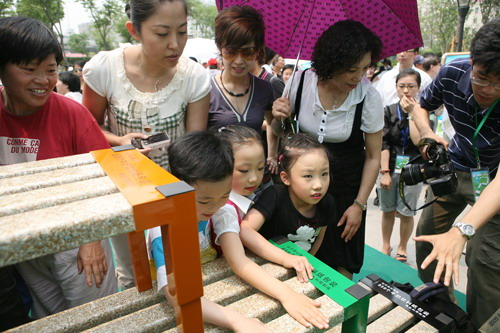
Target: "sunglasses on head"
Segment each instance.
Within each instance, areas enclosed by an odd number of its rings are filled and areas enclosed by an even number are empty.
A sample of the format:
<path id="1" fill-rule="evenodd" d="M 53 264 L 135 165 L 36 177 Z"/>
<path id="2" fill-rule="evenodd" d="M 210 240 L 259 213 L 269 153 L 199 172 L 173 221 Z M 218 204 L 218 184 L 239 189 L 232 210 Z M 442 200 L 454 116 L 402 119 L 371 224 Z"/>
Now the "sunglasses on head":
<path id="1" fill-rule="evenodd" d="M 222 56 L 223 58 L 228 60 L 232 60 L 236 58 L 239 53 L 243 59 L 248 61 L 253 60 L 256 58 L 258 52 L 258 48 L 254 47 L 247 47 L 245 48 L 241 48 L 237 49 L 231 48 L 222 48 Z"/>

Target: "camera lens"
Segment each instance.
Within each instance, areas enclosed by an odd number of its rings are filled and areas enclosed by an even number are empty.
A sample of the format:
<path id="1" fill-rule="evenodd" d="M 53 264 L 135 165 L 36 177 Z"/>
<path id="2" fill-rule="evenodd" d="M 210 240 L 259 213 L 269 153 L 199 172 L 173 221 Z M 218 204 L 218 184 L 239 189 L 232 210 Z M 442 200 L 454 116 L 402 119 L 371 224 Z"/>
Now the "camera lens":
<path id="1" fill-rule="evenodd" d="M 421 172 L 422 164 L 406 164 L 402 170 L 401 175 L 401 176 L 403 180 L 406 185 L 415 185 L 425 180 L 424 176 Z"/>

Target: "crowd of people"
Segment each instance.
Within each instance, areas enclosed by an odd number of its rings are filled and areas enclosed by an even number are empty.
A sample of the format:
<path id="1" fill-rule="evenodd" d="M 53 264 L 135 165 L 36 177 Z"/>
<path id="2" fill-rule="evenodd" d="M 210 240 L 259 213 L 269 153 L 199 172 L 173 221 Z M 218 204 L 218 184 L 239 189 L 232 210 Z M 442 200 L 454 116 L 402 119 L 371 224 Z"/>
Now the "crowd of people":
<path id="1" fill-rule="evenodd" d="M 84 153 L 94 150 L 130 144 L 131 140 L 166 131 L 173 142 L 168 148 L 139 150 L 159 165 L 194 187 L 203 263 L 224 255 L 231 269 L 246 282 L 279 301 L 289 314 L 306 327 L 328 328 L 328 319 L 321 311 L 321 304 L 298 292 L 268 274 L 246 257 L 245 248 L 268 260 L 296 271 L 299 281 L 306 283 L 315 272 L 306 257 L 287 254 L 266 240 L 281 235 L 351 279 L 363 266 L 367 200 L 376 184 L 382 217 L 383 253 L 391 255 L 390 239 L 396 215 L 401 219 L 400 241 L 394 258 L 405 263 L 415 213 L 402 202 L 398 187 L 402 167 L 420 153 L 426 158 L 429 138 L 445 146 L 458 175 L 458 191 L 436 198 L 429 187 L 426 196 L 428 203 L 417 226 L 417 258 L 421 280 L 449 284 L 452 276 L 458 281 L 458 260 L 467 242 L 468 285 L 467 310 L 473 326 L 479 330 L 499 308 L 500 256 L 500 183 L 495 177 L 500 160 L 500 18 L 485 24 L 471 41 L 471 59 L 454 61 L 441 68 L 439 58 L 432 54 L 418 55 L 418 48 L 398 53 L 395 67 L 388 58 L 376 67 L 383 46 L 380 38 L 362 24 L 352 20 L 339 21 L 324 31 L 315 44 L 310 69 L 298 70 L 264 45 L 265 30 L 262 15 L 250 6 L 234 6 L 221 10 L 214 21 L 215 40 L 221 59 L 209 59 L 207 68 L 182 54 L 187 40 L 187 4 L 185 0 L 131 0 L 125 9 L 129 18 L 125 26 L 137 43 L 98 53 L 87 62 L 75 64 L 73 72 L 57 72 L 63 57 L 61 45 L 47 27 L 35 19 L 18 17 L 0 18 L 0 90 L 0 166 Z M 0 329 L 7 329 L 135 286 L 126 236 L 122 235 L 0 269 Z M 240 332 L 268 332 L 262 323 L 202 297 L 203 321 Z M 148 252 L 156 265 L 159 289 L 171 303 L 175 300 L 169 293 L 160 228 L 147 231 Z M 427 114 L 444 106 L 456 132 L 449 143 L 434 133 Z M 8 147 L 9 138 L 38 139 L 39 150 L 20 154 Z M 403 188 L 407 203 L 414 208 L 423 184 Z M 481 195 L 472 189 L 477 170 L 491 182 Z M 474 206 L 460 222 L 454 221 L 468 204 Z M 30 302 L 23 301 L 17 289 L 28 289 Z"/>

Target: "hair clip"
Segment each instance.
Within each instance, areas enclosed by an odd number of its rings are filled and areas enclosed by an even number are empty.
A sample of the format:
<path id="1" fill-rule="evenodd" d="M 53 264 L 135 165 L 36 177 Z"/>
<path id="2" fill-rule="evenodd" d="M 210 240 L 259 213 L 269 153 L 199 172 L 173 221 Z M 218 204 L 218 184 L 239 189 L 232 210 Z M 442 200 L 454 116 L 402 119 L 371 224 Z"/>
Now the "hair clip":
<path id="1" fill-rule="evenodd" d="M 224 127 L 220 127 L 218 130 L 218 132 L 221 132 L 227 128 L 223 126 Z"/>
<path id="2" fill-rule="evenodd" d="M 278 157 L 278 164 L 281 164 L 283 158 L 283 154 L 280 154 Z"/>

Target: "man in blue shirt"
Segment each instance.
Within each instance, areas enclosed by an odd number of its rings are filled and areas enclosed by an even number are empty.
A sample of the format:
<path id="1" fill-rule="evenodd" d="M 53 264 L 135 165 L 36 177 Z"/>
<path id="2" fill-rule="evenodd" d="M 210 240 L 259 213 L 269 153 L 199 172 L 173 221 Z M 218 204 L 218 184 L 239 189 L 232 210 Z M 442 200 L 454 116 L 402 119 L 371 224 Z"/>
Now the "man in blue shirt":
<path id="1" fill-rule="evenodd" d="M 440 197 L 430 206 L 424 209 L 417 227 L 417 235 L 433 235 L 446 233 L 452 237 L 468 239 L 466 261 L 468 266 L 467 311 L 471 317 L 472 323 L 478 330 L 500 307 L 500 211 L 480 229 L 476 231 L 469 221 L 454 221 L 468 205 L 473 205 L 481 187 L 477 185 L 473 187 L 474 179 L 478 179 L 475 172 L 478 168 L 482 172 L 481 181 L 495 178 L 500 160 L 500 74 L 500 18 L 496 18 L 483 26 L 477 33 L 471 43 L 471 60 L 457 60 L 444 66 L 431 84 L 424 92 L 420 101 L 421 109 L 416 104 L 412 116 L 422 137 L 433 138 L 446 145 L 443 139 L 435 135 L 429 127 L 426 111 L 433 111 L 444 103 L 456 133 L 449 144 L 448 151 L 458 177 L 458 187 L 456 193 Z M 423 262 L 433 249 L 435 242 L 426 237 L 425 242 L 417 242 L 417 262 L 419 266 L 419 275 L 424 282 L 432 281 L 436 272 L 436 280 L 446 264 L 446 277 L 448 281 L 452 270 L 451 266 L 459 263 L 444 262 L 445 253 L 433 253 L 432 257 L 439 261 L 429 265 L 427 260 L 422 270 Z M 430 187 L 427 194 L 427 202 L 435 198 Z"/>

